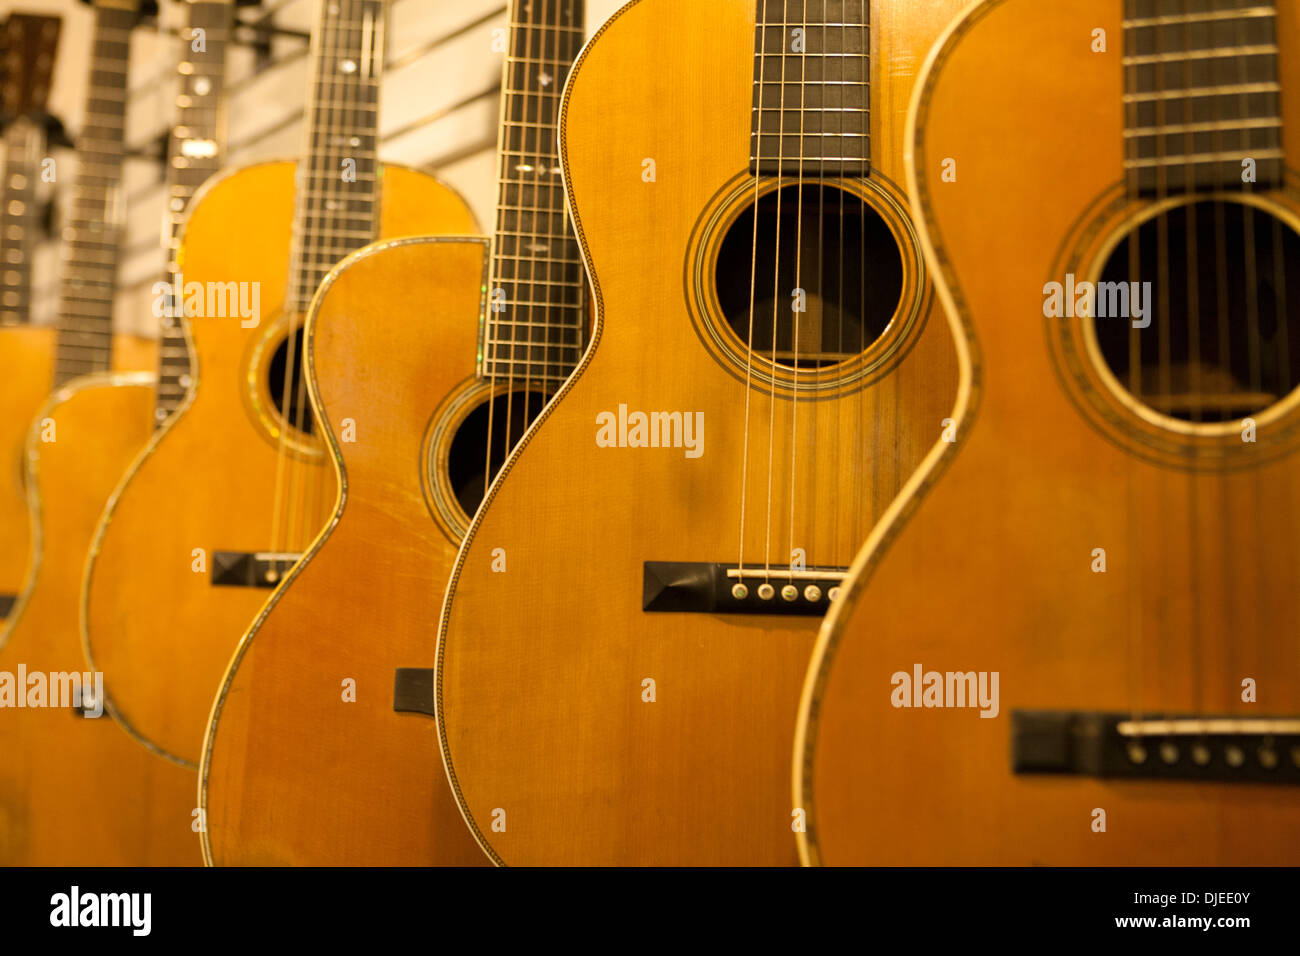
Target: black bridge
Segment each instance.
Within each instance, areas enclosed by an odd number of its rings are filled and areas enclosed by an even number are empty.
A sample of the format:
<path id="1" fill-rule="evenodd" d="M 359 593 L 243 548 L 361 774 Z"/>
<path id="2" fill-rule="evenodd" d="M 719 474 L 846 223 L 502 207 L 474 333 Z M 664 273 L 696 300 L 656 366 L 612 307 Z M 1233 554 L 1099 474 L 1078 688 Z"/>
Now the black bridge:
<path id="1" fill-rule="evenodd" d="M 1134 719 L 1130 714 L 1040 711 L 1013 711 L 1011 722 L 1012 771 L 1027 774 L 1066 774 L 1118 779 L 1169 780 L 1258 783 L 1300 784 L 1300 717 L 1247 718 L 1218 716 Z"/>
<path id="2" fill-rule="evenodd" d="M 844 568 L 816 567 L 795 571 L 785 568 L 766 570 L 761 567 L 738 569 L 735 565 L 695 562 L 647 562 L 643 566 L 643 610 L 647 612 L 669 612 L 822 616 L 838 593 L 846 573 Z"/>
<path id="3" fill-rule="evenodd" d="M 274 588 L 301 557 L 301 553 L 216 551 L 212 555 L 211 583 L 216 586 L 264 588 Z"/>
<path id="4" fill-rule="evenodd" d="M 17 599 L 17 595 L 7 594 L 0 594 L 0 619 L 6 618 L 10 614 Z"/>

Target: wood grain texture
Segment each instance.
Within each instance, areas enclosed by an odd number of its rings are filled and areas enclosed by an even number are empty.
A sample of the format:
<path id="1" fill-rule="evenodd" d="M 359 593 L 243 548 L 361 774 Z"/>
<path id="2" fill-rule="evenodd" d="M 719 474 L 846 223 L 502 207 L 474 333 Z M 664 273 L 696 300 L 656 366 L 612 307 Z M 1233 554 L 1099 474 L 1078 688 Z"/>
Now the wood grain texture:
<path id="1" fill-rule="evenodd" d="M 24 326 L 0 330 L 0 412 L 0 454 L 4 455 L 0 483 L 0 595 L 17 595 L 23 586 L 29 561 L 31 534 L 25 484 L 24 449 L 32 417 L 50 394 L 53 378 L 56 331 L 48 326 Z M 128 335 L 117 335 L 114 340 L 113 367 L 120 371 L 152 369 L 157 340 Z"/>
<path id="2" fill-rule="evenodd" d="M 131 740 L 109 717 L 79 718 L 66 707 L 5 709 L 0 710 L 0 860 L 4 865 L 75 866 L 195 865 L 201 862 L 197 837 L 191 830 L 195 797 L 192 775 L 175 765 L 159 761 Z M 8 640 L 0 651 L 0 670 L 13 674 L 24 664 L 28 673 L 86 671 L 77 628 L 82 563 L 105 501 L 119 477 L 150 435 L 154 380 L 148 375 L 118 376 L 99 375 L 78 379 L 59 391 L 39 415 L 52 420 L 54 442 L 33 441 L 30 481 L 40 503 L 39 564 L 23 606 L 9 622 Z"/>
<path id="3" fill-rule="evenodd" d="M 438 758 L 436 727 L 432 717 L 393 711 L 394 669 L 433 666 L 429 635 L 459 542 L 444 534 L 430 516 L 422 482 L 422 445 L 436 411 L 455 387 L 473 379 L 487 240 L 425 238 L 361 253 L 326 288 L 308 324 L 316 394 L 329 426 L 340 490 L 333 519 L 239 644 L 214 707 L 200 779 L 208 827 L 205 839 L 210 862 L 220 865 L 463 865 L 487 862 L 464 823 Z M 338 443 L 339 423 L 347 417 L 355 423 L 355 442 Z M 344 680 L 355 681 L 355 701 L 344 701 Z"/>
<path id="4" fill-rule="evenodd" d="M 805 853 L 825 864 L 1203 865 L 1296 863 L 1300 856 L 1300 796 L 1295 787 L 1014 776 L 1009 770 L 1010 713 L 1019 708 L 1175 715 L 1294 716 L 1300 707 L 1299 458 L 1265 427 L 1256 446 L 1269 464 L 1203 473 L 1140 461 L 1084 419 L 1049 352 L 1051 323 L 1043 318 L 1043 291 L 1076 224 L 1085 233 L 1100 196 L 1123 194 L 1119 2 L 993 0 L 977 8 L 944 48 L 916 106 L 915 202 L 953 305 L 952 327 L 965 348 L 958 444 L 944 452 L 950 464 L 917 490 L 913 513 L 878 528 L 857 563 L 850 591 L 819 640 L 801 716 L 807 747 L 796 753 L 796 800 L 810 812 Z M 894 709 L 890 674 L 919 662 L 928 670 L 999 671 L 1000 715 L 981 720 L 972 709 Z M 1300 132 L 1300 9 L 1291 1 L 1278 5 L 1288 188 L 1265 198 L 1295 217 Z M 1108 30 L 1110 54 L 1092 54 L 1089 37 L 1096 26 Z M 942 158 L 957 157 L 957 183 L 940 182 Z M 1259 703 L 1242 703 L 1242 679 L 1258 681 Z M 1093 573 L 1093 550 L 1106 548 L 1107 573 Z M 1092 832 L 1095 808 L 1106 811 L 1106 833 Z"/>
<path id="5" fill-rule="evenodd" d="M 320 450 L 314 458 L 283 454 L 252 412 L 246 378 L 250 357 L 280 313 L 285 291 L 292 224 L 294 163 L 269 163 L 246 168 L 211 183 L 191 212 L 180 252 L 186 282 L 260 282 L 261 318 L 258 327 L 244 328 L 238 318 L 202 317 L 187 319 L 196 369 L 193 395 L 156 435 L 128 473 L 103 519 L 96 552 L 88 563 L 83 617 L 89 657 L 103 672 L 123 724 L 155 748 L 197 767 L 212 698 L 236 644 L 269 595 L 263 588 L 214 587 L 209 580 L 214 551 L 303 551 L 328 516 L 333 497 L 331 476 Z M 444 231 L 473 231 L 472 214 L 457 195 L 426 174 L 391 166 L 384 169 L 380 237 Z M 204 549 L 209 571 L 193 572 L 194 549 Z M 277 467 L 282 495 L 276 507 Z"/>
<path id="6" fill-rule="evenodd" d="M 794 864 L 788 764 L 800 681 L 818 624 L 817 618 L 642 613 L 642 563 L 647 560 L 735 562 L 740 544 L 742 461 L 748 454 L 749 494 L 744 546 L 751 566 L 765 555 L 768 475 L 772 480 L 772 564 L 790 564 L 791 455 L 796 446 L 794 546 L 806 549 L 809 564 L 848 564 L 872 524 L 935 437 L 956 390 L 955 364 L 948 332 L 936 315 L 890 377 L 844 398 L 798 402 L 797 442 L 792 443 L 792 403 L 756 387 L 750 395 L 750 443 L 745 443 L 746 386 L 712 358 L 691 324 L 681 282 L 696 222 L 717 192 L 748 170 L 755 3 L 748 1 L 643 0 L 625 7 L 589 44 L 570 81 L 560 135 L 570 201 L 596 292 L 598 327 L 585 361 L 507 464 L 471 528 L 448 592 L 438 649 L 442 742 L 464 809 L 498 862 L 513 864 Z M 873 176 L 901 178 L 901 125 L 914 68 L 956 5 L 931 2 L 872 4 Z M 704 412 L 704 454 L 690 460 L 681 448 L 597 448 L 596 416 L 623 403 L 633 410 Z M 642 181 L 643 159 L 656 160 L 657 181 Z M 506 551 L 506 573 L 490 570 L 496 548 Z M 656 702 L 642 702 L 645 679 L 655 680 Z M 769 473 L 768 429 L 775 435 Z"/>
<path id="7" fill-rule="evenodd" d="M 25 326 L 0 329 L 0 430 L 0 513 L 0 594 L 17 596 L 23 586 L 28 565 L 31 534 L 26 488 L 25 446 L 32 418 L 50 393 L 53 376 L 54 329 L 42 327 Z"/>

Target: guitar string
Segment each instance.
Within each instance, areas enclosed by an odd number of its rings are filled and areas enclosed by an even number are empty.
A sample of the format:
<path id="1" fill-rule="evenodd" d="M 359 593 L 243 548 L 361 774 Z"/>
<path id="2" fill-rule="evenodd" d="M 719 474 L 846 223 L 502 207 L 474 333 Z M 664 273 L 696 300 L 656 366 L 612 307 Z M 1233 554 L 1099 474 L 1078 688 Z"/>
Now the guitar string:
<path id="1" fill-rule="evenodd" d="M 1257 280 L 1258 265 L 1255 226 L 1255 206 L 1244 202 L 1242 227 L 1247 267 L 1247 324 L 1251 353 L 1249 357 L 1249 374 L 1251 378 L 1251 392 L 1260 395 L 1264 394 L 1264 372 L 1262 366 L 1260 327 L 1260 285 Z M 1259 643 L 1248 651 L 1248 656 L 1256 659 L 1260 668 L 1260 679 L 1268 678 L 1273 672 L 1269 642 L 1261 627 Z M 1259 504 L 1264 494 L 1259 466 L 1251 469 L 1253 513 L 1255 527 L 1262 527 Z M 1255 584 L 1265 598 L 1266 580 L 1262 548 L 1252 548 L 1252 557 L 1255 561 Z M 1229 643 L 1230 674 L 1243 674 L 1235 643 Z M 1235 23 L 1234 38 L 1236 46 L 1243 47 L 1245 43 L 1245 21 L 1238 16 Z M 1248 129 L 1239 129 L 1238 142 L 1244 156 L 1252 155 Z M 1248 81 L 1244 55 L 1238 58 L 1238 82 Z M 1244 92 L 1238 92 L 1238 110 L 1245 116 L 1248 112 L 1248 99 Z M 1275 244 L 1268 254 L 1276 261 L 1281 255 L 1281 251 Z M 1287 325 L 1284 315 L 1274 331 L 1274 337 Z M 1270 218 L 1277 226 L 1277 217 L 1265 212 Z M 1255 193 L 1256 186 L 1248 186 L 1249 193 Z M 1279 391 L 1278 402 L 1287 396 Z M 1274 40 L 1278 24 L 1274 19 Z M 1269 238 L 1278 234 L 1275 228 Z M 1277 9 L 1273 9 L 1273 16 L 1277 18 Z M 1238 593 L 1234 587 L 1228 593 Z"/>
<path id="2" fill-rule="evenodd" d="M 770 585 L 773 464 L 777 368 L 777 349 L 781 298 L 780 283 L 780 262 L 782 225 L 781 214 L 784 187 L 785 135 L 784 130 L 787 58 L 785 51 L 790 32 L 790 25 L 787 19 L 787 8 L 782 3 L 781 14 L 782 36 L 780 58 L 781 69 L 778 106 L 776 184 L 775 192 L 776 200 L 773 278 L 773 294 L 771 328 L 772 350 L 768 409 L 769 413 L 764 575 L 764 582 Z"/>
<path id="3" fill-rule="evenodd" d="M 1128 615 L 1127 642 L 1129 665 L 1127 672 L 1127 690 L 1131 720 L 1141 728 L 1143 660 L 1141 590 L 1142 541 L 1138 519 L 1139 503 L 1135 465 L 1130 455 L 1124 457 L 1124 474 L 1127 507 L 1125 514 L 1126 535 L 1131 554 L 1126 557 L 1125 568 L 1129 584 L 1125 590 Z M 1129 320 L 1127 332 L 1129 353 L 1128 379 L 1129 392 L 1141 401 L 1144 392 L 1141 331 Z M 1141 282 L 1142 274 L 1141 235 L 1131 234 L 1128 241 L 1128 269 L 1131 279 Z M 1130 203 L 1140 203 L 1141 172 L 1134 164 L 1125 174 Z M 1137 56 L 1142 48 L 1139 39 L 1141 27 L 1130 27 L 1124 38 L 1125 54 L 1131 57 Z M 1135 97 L 1141 90 L 1141 69 L 1136 63 L 1125 66 L 1127 87 Z M 1135 98 L 1125 105 L 1129 129 L 1141 127 L 1140 108 Z M 1126 145 L 1125 153 L 1131 161 L 1140 156 L 1140 140 L 1134 136 Z M 1126 0 L 1127 11 L 1136 15 L 1136 0 Z M 1158 99 L 1152 109 L 1157 112 L 1160 108 Z"/>
<path id="4" fill-rule="evenodd" d="M 502 68 L 502 93 L 500 127 L 498 139 L 498 205 L 493 238 L 492 272 L 483 326 L 484 340 L 482 345 L 487 383 L 487 421 L 484 454 L 483 486 L 480 501 L 485 495 L 490 482 L 492 457 L 492 436 L 494 431 L 497 377 L 497 350 L 502 337 L 503 316 L 513 305 L 515 286 L 513 279 L 501 312 L 497 311 L 496 290 L 505 291 L 503 242 L 506 236 L 505 227 L 508 202 L 508 165 L 510 158 L 509 140 L 512 111 L 517 100 L 516 85 L 512 82 L 515 46 L 521 34 L 517 31 L 520 0 L 509 0 L 507 11 L 508 38 Z"/>
<path id="5" fill-rule="evenodd" d="M 839 311 L 836 324 L 836 364 L 841 361 L 844 354 L 844 322 L 848 312 L 844 298 L 845 238 L 844 230 L 846 182 L 840 182 L 836 191 L 838 200 L 837 241 L 836 304 Z M 835 401 L 831 415 L 831 475 L 841 476 L 842 413 L 841 402 Z M 827 563 L 837 566 L 844 565 L 845 550 L 841 540 L 840 510 L 833 502 L 830 509 L 830 546 L 827 552 Z M 847 71 L 844 60 L 848 58 L 841 58 L 839 71 L 838 102 L 841 135 L 844 131 Z M 840 0 L 840 45 L 842 50 L 849 49 L 848 24 L 850 9 L 848 0 Z M 829 78 L 829 64 L 823 63 L 823 81 Z M 828 84 L 824 82 L 822 91 L 823 103 L 828 97 Z M 825 266 L 823 265 L 822 280 L 825 286 Z"/>
<path id="6" fill-rule="evenodd" d="M 553 325 L 555 314 L 553 286 L 555 257 L 552 234 L 558 190 L 547 188 L 545 205 L 540 199 L 539 190 L 548 177 L 553 177 L 555 165 L 558 160 L 557 129 L 554 121 L 558 107 L 558 95 L 561 91 L 557 75 L 549 77 L 556 95 L 548 96 L 550 90 L 541 82 L 541 72 L 555 67 L 562 59 L 561 8 L 558 0 L 553 11 L 550 0 L 545 1 L 543 26 L 539 32 L 541 52 L 540 65 L 536 81 L 538 105 L 534 130 L 538 159 L 535 170 L 538 185 L 534 186 L 530 214 L 532 218 L 531 239 L 533 261 L 529 264 L 530 287 L 530 321 L 527 327 L 527 359 L 525 364 L 524 411 L 520 423 L 520 438 L 530 425 L 533 396 L 532 372 L 537 369 L 541 378 L 538 387 L 543 404 L 549 384 L 553 353 L 563 356 L 563 351 L 555 348 Z M 540 326 L 532 323 L 532 309 L 541 309 L 542 319 Z M 511 418 L 507 433 L 506 452 L 512 451 L 515 442 L 510 433 Z M 535 340 L 539 326 L 542 334 L 540 344 Z M 553 39 L 554 55 L 546 55 Z M 538 268 L 543 269 L 543 278 L 538 282 Z"/>
<path id="7" fill-rule="evenodd" d="M 745 533 L 747 502 L 748 452 L 750 432 L 754 345 L 754 317 L 756 300 L 760 189 L 762 178 L 762 147 L 766 106 L 766 65 L 767 11 L 768 0 L 758 0 L 756 26 L 758 53 L 755 70 L 754 173 L 754 186 L 752 208 L 751 266 L 746 357 L 745 401 L 742 448 L 738 562 L 739 582 L 743 584 L 745 564 Z"/>
<path id="8" fill-rule="evenodd" d="M 510 311 L 507 367 L 505 389 L 505 444 L 502 460 L 508 456 L 516 385 L 516 354 L 519 347 L 518 335 L 521 327 L 514 317 L 518 308 L 521 287 L 519 246 L 524 237 L 517 217 L 516 226 L 511 235 L 514 251 L 512 262 L 512 291 L 515 297 L 515 310 Z M 524 122 L 517 152 L 514 157 L 516 180 L 522 195 L 525 161 L 532 155 L 528 147 L 530 130 L 527 120 L 530 99 L 536 95 L 540 109 L 540 96 L 536 91 L 537 77 L 530 73 L 531 67 L 535 65 L 531 47 L 524 47 L 524 78 L 533 81 L 526 86 L 520 103 Z M 530 282 L 528 296 L 525 300 L 527 338 L 524 344 L 526 357 L 523 361 L 526 374 L 530 363 L 533 313 L 533 287 Z M 523 15 L 532 17 L 534 0 L 525 0 Z M 525 42 L 530 43 L 539 36 L 536 32 L 524 32 L 519 35 Z M 491 483 L 491 473 L 484 475 L 484 498 Z M 535 265 L 529 262 L 529 278 L 535 277 Z M 544 59 L 545 47 L 543 38 L 541 45 L 539 60 Z M 488 433 L 487 438 L 489 445 L 493 445 L 493 433 Z M 488 401 L 495 401 L 492 395 Z"/>
<path id="9" fill-rule="evenodd" d="M 1184 387 L 1191 397 L 1192 407 L 1191 416 L 1194 427 L 1201 425 L 1204 402 L 1201 377 L 1198 246 L 1196 200 L 1198 184 L 1195 167 L 1191 161 L 1194 151 L 1189 105 L 1183 101 L 1183 121 L 1187 128 L 1183 135 L 1184 168 L 1183 173 L 1183 228 L 1185 239 L 1184 279 L 1187 317 L 1187 381 Z M 1203 712 L 1200 692 L 1201 648 L 1202 644 L 1199 579 L 1202 569 L 1201 532 L 1199 501 L 1199 463 L 1201 443 L 1194 438 L 1189 444 L 1191 459 L 1187 474 L 1188 575 L 1191 601 L 1189 630 L 1194 687 L 1194 712 Z M 1182 45 L 1185 50 L 1192 50 L 1192 37 L 1186 0 L 1181 0 L 1182 26 Z M 1183 89 L 1195 89 L 1194 60 L 1184 58 L 1182 66 Z"/>
<path id="10" fill-rule="evenodd" d="M 799 57 L 799 153 L 797 161 L 796 189 L 795 288 L 800 299 L 795 302 L 804 309 L 792 308 L 791 325 L 791 365 L 792 369 L 790 450 L 788 563 L 790 585 L 794 587 L 795 563 L 795 501 L 797 446 L 797 403 L 799 383 L 800 319 L 809 307 L 810 296 L 804 286 L 802 254 L 803 235 L 805 142 L 806 129 L 807 49 L 812 37 L 804 4 L 802 21 L 804 48 Z M 825 45 L 825 28 L 823 24 L 822 44 Z M 774 401 L 772 414 L 775 418 L 776 405 Z M 820 178 L 818 182 L 819 198 L 821 189 Z M 825 149 L 818 151 L 824 156 Z"/>
<path id="11" fill-rule="evenodd" d="M 361 123 L 363 95 L 376 67 L 382 68 L 383 21 L 387 0 L 379 0 L 377 6 L 367 7 L 367 0 L 342 0 L 348 4 L 340 29 L 342 40 L 335 47 L 335 69 L 329 71 L 333 88 L 329 103 L 324 147 L 326 156 L 336 157 L 350 146 L 359 129 L 377 126 L 378 96 L 369 123 Z M 356 199 L 354 194 L 371 188 L 369 228 L 373 239 L 379 167 L 372 155 L 370 168 L 334 198 L 322 197 L 323 215 L 319 216 L 327 225 L 327 266 L 322 269 L 314 264 L 311 281 L 312 298 L 329 269 L 359 245 L 350 235 L 351 205 Z M 324 471 L 295 453 L 290 460 L 291 477 L 289 511 L 291 533 L 288 542 L 291 551 L 303 552 L 313 531 L 311 518 Z M 311 441 L 305 430 L 309 413 L 306 391 L 305 331 L 306 311 L 297 317 L 303 343 L 299 349 L 297 330 L 291 330 L 292 347 L 298 352 L 296 361 L 291 358 L 285 368 L 294 393 L 292 429 L 306 444 Z M 356 55 L 351 73 L 340 68 L 340 54 Z M 332 171 L 344 183 L 339 169 Z"/>
<path id="12" fill-rule="evenodd" d="M 1231 269 L 1228 260 L 1230 249 L 1227 240 L 1227 204 L 1221 188 L 1215 200 L 1215 282 L 1220 291 L 1218 298 L 1220 311 L 1218 333 L 1220 343 L 1227 350 L 1220 362 L 1225 394 L 1231 396 L 1237 379 L 1232 360 L 1232 308 L 1235 303 L 1230 300 Z M 1231 519 L 1233 497 L 1230 477 L 1224 474 L 1218 479 L 1219 553 L 1224 556 L 1233 554 L 1232 541 L 1233 523 Z M 1227 98 L 1221 96 L 1214 99 L 1216 124 L 1213 136 L 1215 154 L 1222 155 L 1223 143 L 1222 127 L 1226 121 L 1223 106 Z M 1235 585 L 1235 561 L 1227 559 L 1224 563 L 1225 577 L 1225 601 L 1232 602 L 1237 592 Z M 1235 649 L 1230 642 L 1227 648 L 1228 664 L 1234 670 Z M 1251 383 L 1248 355 L 1247 383 L 1251 392 L 1259 394 Z M 1247 350 L 1252 348 L 1250 341 L 1251 331 L 1248 324 L 1246 331 Z M 1236 203 L 1243 216 L 1243 230 L 1246 204 Z M 1215 10 L 1228 10 L 1217 1 L 1211 7 Z M 1239 70 L 1243 61 L 1239 55 L 1236 59 Z M 1197 705 L 1196 713 L 1202 712 Z"/>
<path id="13" fill-rule="evenodd" d="M 304 481 L 305 465 L 299 452 L 288 447 L 299 438 L 306 445 L 310 440 L 304 431 L 305 371 L 303 356 L 306 318 L 323 277 L 322 263 L 333 263 L 341 259 L 351 240 L 340 238 L 338 206 L 352 202 L 347 196 L 355 190 L 340 186 L 338 195 L 331 197 L 329 188 L 308 208 L 308 213 L 322 228 L 324 256 L 318 248 L 309 266 L 306 299 L 302 308 L 292 316 L 288 331 L 284 386 L 293 396 L 286 404 L 291 414 L 286 418 L 285 429 L 289 476 L 286 515 L 287 519 L 286 550 L 291 552 L 303 550 L 301 536 L 307 521 L 304 514 L 307 496 Z M 343 132 L 348 126 L 348 99 L 362 81 L 364 50 L 353 35 L 355 17 L 358 30 L 365 15 L 364 0 L 326 0 L 339 6 L 340 17 L 337 23 L 331 68 L 324 72 L 329 84 L 324 106 L 325 120 L 320 126 L 322 155 L 331 161 L 343 151 Z M 353 79 L 349 80 L 341 68 L 343 54 L 354 52 L 358 54 Z M 331 183 L 332 176 L 344 183 L 340 169 L 322 170 L 320 183 Z M 286 569 L 278 560 L 275 565 L 277 577 L 283 576 Z M 304 194 L 311 198 L 311 188 Z"/>
<path id="14" fill-rule="evenodd" d="M 285 319 L 292 331 L 292 313 L 302 308 L 301 297 L 302 274 L 305 267 L 308 212 L 305 207 L 305 194 L 311 183 L 315 152 L 315 127 L 319 121 L 321 63 L 325 48 L 328 19 L 325 14 L 325 0 L 317 0 L 311 37 L 311 67 L 303 135 L 303 155 L 295 169 L 295 195 L 294 228 L 290 252 L 290 265 L 284 307 Z M 280 420 L 277 424 L 276 445 L 276 469 L 271 510 L 270 553 L 279 553 L 282 518 L 282 500 L 286 461 L 285 431 L 288 420 L 288 352 L 285 378 L 281 385 L 278 407 Z M 273 559 L 267 578 L 274 583 L 277 576 L 277 566 Z"/>

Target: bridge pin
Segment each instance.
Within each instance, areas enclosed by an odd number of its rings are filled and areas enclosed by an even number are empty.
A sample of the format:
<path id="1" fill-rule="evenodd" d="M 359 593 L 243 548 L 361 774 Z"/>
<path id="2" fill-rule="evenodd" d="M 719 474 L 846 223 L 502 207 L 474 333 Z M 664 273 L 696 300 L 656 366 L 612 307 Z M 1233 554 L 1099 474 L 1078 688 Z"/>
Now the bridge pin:
<path id="1" fill-rule="evenodd" d="M 787 584 L 781 590 L 782 599 L 788 602 L 792 602 L 796 600 L 799 594 L 798 588 L 793 585 Z"/>
<path id="2" fill-rule="evenodd" d="M 748 594 L 748 588 L 742 583 L 737 583 L 731 588 L 731 593 L 734 599 L 739 600 L 743 600 L 747 598 Z"/>
<path id="3" fill-rule="evenodd" d="M 758 587 L 757 592 L 759 598 L 765 601 L 770 600 L 775 596 L 775 588 L 769 583 L 765 582 Z"/>
<path id="4" fill-rule="evenodd" d="M 1164 742 L 1160 748 L 1160 755 L 1162 760 L 1167 764 L 1171 765 L 1176 763 L 1179 758 L 1179 751 L 1177 746 L 1171 742 Z"/>
<path id="5" fill-rule="evenodd" d="M 1300 768 L 1300 746 L 1293 746 L 1290 750 L 1290 755 L 1293 765 Z"/>
<path id="6" fill-rule="evenodd" d="M 1130 760 L 1136 764 L 1141 764 L 1145 762 L 1147 758 L 1147 753 L 1144 747 L 1140 743 L 1132 742 L 1127 746 L 1127 754 Z"/>
<path id="7" fill-rule="evenodd" d="M 840 593 L 840 588 L 837 586 L 831 588 L 828 593 L 828 599 L 833 602 L 837 599 Z"/>
<path id="8" fill-rule="evenodd" d="M 1279 762 L 1279 758 L 1277 752 L 1269 746 L 1263 746 L 1258 750 L 1257 755 L 1260 765 L 1267 769 L 1273 769 L 1277 767 Z"/>
<path id="9" fill-rule="evenodd" d="M 822 593 L 820 588 L 815 585 L 807 585 L 804 590 L 804 598 L 811 603 L 817 602 L 821 599 Z"/>
<path id="10" fill-rule="evenodd" d="M 1243 751 L 1239 746 L 1233 745 L 1228 745 L 1225 749 L 1225 759 L 1229 766 L 1236 767 L 1242 766 L 1245 760 L 1245 755 Z"/>
<path id="11" fill-rule="evenodd" d="M 1193 746 L 1191 750 L 1192 759 L 1198 766 L 1205 766 L 1209 764 L 1211 759 L 1211 754 L 1209 748 L 1203 744 L 1198 743 Z"/>

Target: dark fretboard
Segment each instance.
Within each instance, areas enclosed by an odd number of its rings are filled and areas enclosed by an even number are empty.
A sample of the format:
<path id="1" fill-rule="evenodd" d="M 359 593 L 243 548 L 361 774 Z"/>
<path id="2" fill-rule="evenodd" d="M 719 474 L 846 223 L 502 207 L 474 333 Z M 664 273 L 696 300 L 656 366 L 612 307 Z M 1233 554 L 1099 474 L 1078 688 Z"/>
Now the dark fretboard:
<path id="1" fill-rule="evenodd" d="M 585 273 L 567 213 L 557 147 L 558 106 L 569 71 L 583 43 L 584 0 L 514 0 L 511 5 L 510 46 L 504 67 L 500 140 L 500 172 L 491 287 L 485 332 L 483 372 L 489 376 L 536 383 L 543 391 L 553 390 L 571 373 L 585 344 Z"/>
<path id="2" fill-rule="evenodd" d="M 232 24 L 232 0 L 188 0 L 189 28 L 181 32 L 184 45 L 178 65 L 178 86 L 176 121 L 169 139 L 167 175 L 167 207 L 164 212 L 163 240 L 167 255 L 166 281 L 171 281 L 178 269 L 176 257 L 188 203 L 204 181 L 221 167 L 224 158 L 225 136 L 224 65 Z M 189 388 L 191 366 L 184 333 L 178 318 L 168 315 L 162 319 L 155 418 L 160 425 L 183 400 Z"/>
<path id="3" fill-rule="evenodd" d="M 111 363 L 113 303 L 122 227 L 122 197 L 121 182 L 130 31 L 138 16 L 132 0 L 97 0 L 84 122 L 77 140 L 78 172 L 71 191 L 70 215 L 63 230 L 63 258 L 55 380 L 56 386 L 78 375 L 109 369 Z"/>
<path id="4" fill-rule="evenodd" d="M 304 312 L 321 280 L 336 263 L 351 252 L 373 241 L 377 232 L 378 172 L 376 153 L 380 91 L 385 44 L 386 0 L 330 0 L 319 3 L 313 35 L 312 64 L 303 155 L 298 167 L 295 206 L 295 223 L 287 306 L 292 311 Z"/>
<path id="5" fill-rule="evenodd" d="M 1254 160 L 1256 189 L 1281 183 L 1283 163 L 1277 56 L 1275 4 L 1264 0 L 1125 0 L 1124 40 L 1126 173 L 1130 192 L 1136 196 L 1243 187 L 1243 160 Z"/>
<path id="6" fill-rule="evenodd" d="M 36 185 L 45 151 L 45 135 L 41 125 L 27 117 L 18 117 L 11 121 L 4 134 L 5 148 L 4 182 L 0 202 L 0 326 L 26 325 L 30 320 L 31 282 L 31 251 L 34 245 Z"/>
<path id="7" fill-rule="evenodd" d="M 869 0 L 758 0 L 756 16 L 750 162 L 751 170 L 767 174 L 801 173 L 825 176 L 866 176 L 869 170 L 869 76 Z"/>

